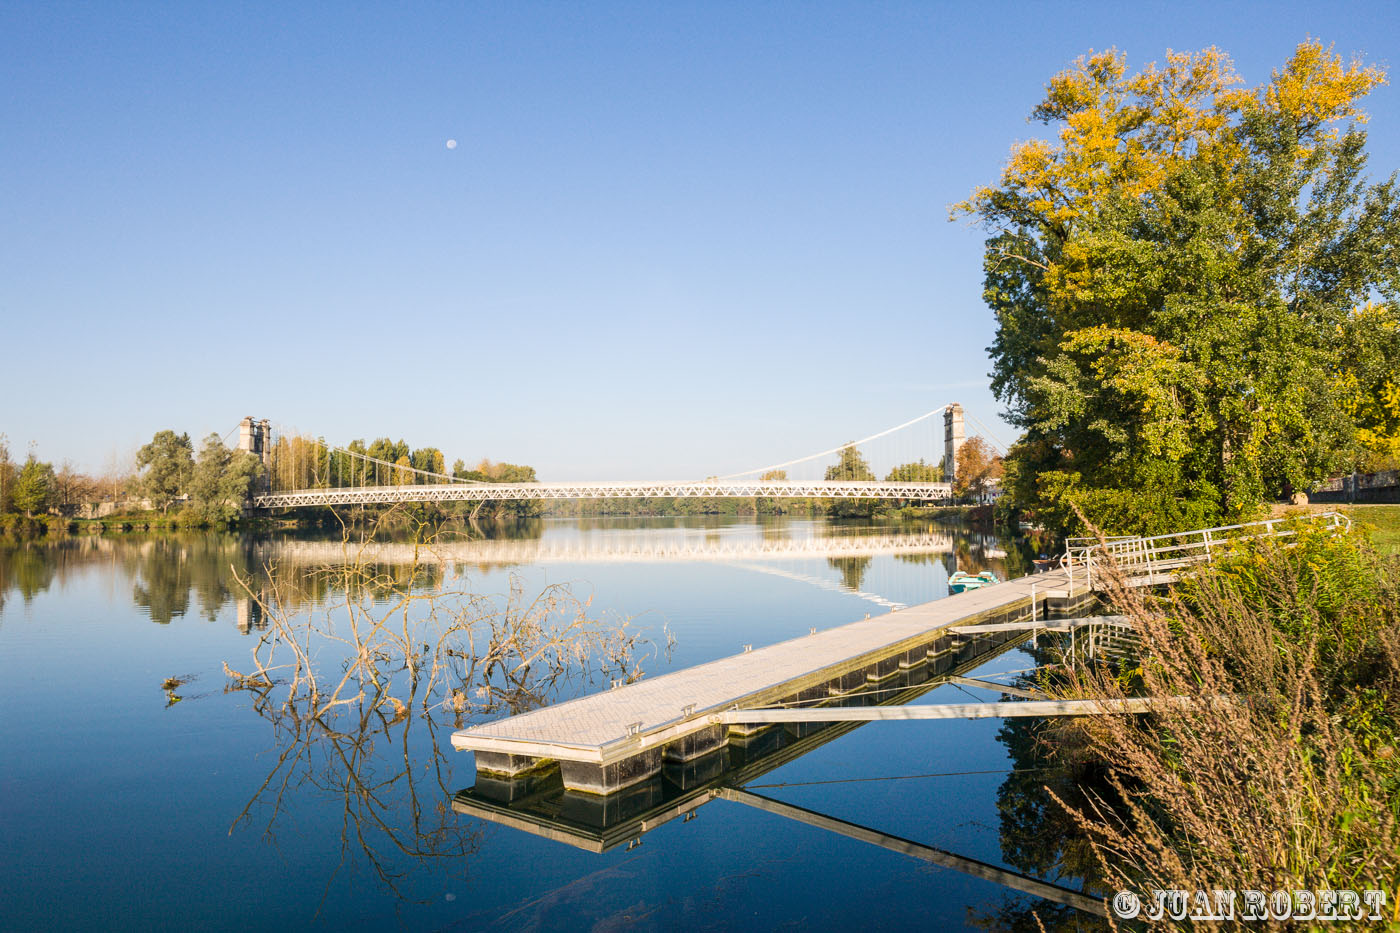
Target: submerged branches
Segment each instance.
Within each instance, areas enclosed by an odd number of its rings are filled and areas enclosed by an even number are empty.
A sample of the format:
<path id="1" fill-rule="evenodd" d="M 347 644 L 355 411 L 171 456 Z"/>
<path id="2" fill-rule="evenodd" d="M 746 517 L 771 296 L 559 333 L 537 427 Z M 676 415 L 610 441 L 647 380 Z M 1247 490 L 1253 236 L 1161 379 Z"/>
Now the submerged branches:
<path id="1" fill-rule="evenodd" d="M 444 706 L 458 714 L 494 711 L 503 706 L 514 711 L 546 704 L 562 690 L 605 678 L 633 680 L 641 676 L 638 650 L 644 641 L 625 619 L 602 619 L 589 614 L 591 599 L 579 599 L 566 584 L 552 584 L 529 596 L 522 578 L 513 577 L 505 595 L 480 595 L 450 584 L 460 576 L 434 548 L 436 538 L 420 527 L 408 566 L 383 567 L 367 559 L 371 534 L 356 542 L 344 534 L 341 563 L 318 572 L 328 595 L 320 604 L 297 609 L 298 602 L 269 566 L 266 587 L 256 591 L 244 577 L 238 580 L 262 609 L 267 624 L 253 649 L 253 669 L 246 673 L 224 666 L 234 684 L 258 687 L 275 684 L 285 688 L 284 703 L 313 720 L 341 706 L 376 708 L 404 705 L 403 695 L 410 692 L 425 713 Z"/>
<path id="2" fill-rule="evenodd" d="M 380 882 L 405 897 L 406 863 L 457 857 L 475 850 L 481 831 L 451 817 L 448 765 L 439 743 L 441 730 L 459 726 L 470 716 L 523 711 L 561 699 L 597 681 L 640 678 L 642 638 L 626 619 L 600 617 L 566 585 L 554 584 L 532 593 L 521 578 L 513 576 L 505 594 L 481 595 L 458 585 L 463 575 L 436 550 L 437 537 L 420 524 L 409 564 L 381 565 L 368 559 L 374 530 L 357 540 L 345 529 L 340 562 L 313 575 L 323 596 L 309 605 L 269 566 L 263 584 L 238 577 L 250 599 L 259 604 L 266 624 L 252 650 L 252 668 L 245 673 L 225 664 L 230 690 L 246 691 L 256 713 L 271 723 L 277 754 L 270 770 L 230 829 L 262 815 L 270 839 L 289 796 L 313 792 L 341 801 L 341 862 L 358 849 Z"/>
<path id="3" fill-rule="evenodd" d="M 449 769 L 445 769 L 439 743 L 442 727 L 429 716 L 412 716 L 407 705 L 393 701 L 372 707 L 360 704 L 312 719 L 298 715 L 296 707 L 272 696 L 272 685 L 246 686 L 253 697 L 253 709 L 272 726 L 277 753 L 271 770 L 230 827 L 230 834 L 242 823 L 259 820 L 266 839 L 276 842 L 276 826 L 290 800 L 305 794 L 321 795 L 339 808 L 339 864 L 358 859 L 397 897 L 410 898 L 409 882 L 414 868 L 441 861 L 451 868 L 466 868 L 461 860 L 479 849 L 484 828 L 455 818 L 450 809 Z M 327 894 L 336 872 L 327 877 Z"/>

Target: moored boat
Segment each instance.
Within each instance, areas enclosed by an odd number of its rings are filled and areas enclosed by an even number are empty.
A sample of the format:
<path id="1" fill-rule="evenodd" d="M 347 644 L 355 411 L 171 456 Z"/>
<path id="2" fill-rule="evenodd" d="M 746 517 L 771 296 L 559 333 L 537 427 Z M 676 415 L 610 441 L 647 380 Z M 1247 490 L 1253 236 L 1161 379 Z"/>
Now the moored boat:
<path id="1" fill-rule="evenodd" d="M 1000 582 L 997 576 L 991 571 L 984 571 L 978 574 L 974 575 L 961 571 L 956 571 L 949 579 L 949 591 L 955 594 L 995 584 Z"/>

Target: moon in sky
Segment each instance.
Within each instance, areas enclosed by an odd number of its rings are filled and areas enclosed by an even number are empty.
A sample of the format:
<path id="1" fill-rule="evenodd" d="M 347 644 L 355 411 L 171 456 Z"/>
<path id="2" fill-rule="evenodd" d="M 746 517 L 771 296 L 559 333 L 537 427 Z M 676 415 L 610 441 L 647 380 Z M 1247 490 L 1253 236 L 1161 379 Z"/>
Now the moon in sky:
<path id="1" fill-rule="evenodd" d="M 446 148 L 450 150 L 456 149 L 458 144 L 456 139 L 448 139 L 446 142 Z"/>

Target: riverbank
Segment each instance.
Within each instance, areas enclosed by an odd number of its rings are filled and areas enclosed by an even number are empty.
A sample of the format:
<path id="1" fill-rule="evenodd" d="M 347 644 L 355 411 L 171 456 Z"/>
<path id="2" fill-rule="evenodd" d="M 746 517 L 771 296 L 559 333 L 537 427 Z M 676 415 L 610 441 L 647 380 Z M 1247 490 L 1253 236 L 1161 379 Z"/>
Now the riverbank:
<path id="1" fill-rule="evenodd" d="M 1076 663 L 1063 697 L 1183 696 L 1188 702 L 1163 708 L 1149 717 L 1092 717 L 1055 724 L 1060 746 L 1090 760 L 1117 794 L 1113 807 L 1098 801 L 1068 806 L 1066 816 L 1085 829 L 1108 888 L 1132 891 L 1149 900 L 1152 890 L 1384 890 L 1391 896 L 1400 862 L 1400 626 L 1400 559 L 1379 553 L 1361 527 L 1345 535 L 1301 527 L 1288 541 L 1256 541 L 1156 596 L 1128 588 L 1111 593 L 1111 611 L 1131 620 L 1149 664 Z M 1400 509 L 1347 508 L 1355 522 L 1386 529 L 1379 539 L 1391 542 Z"/>
<path id="2" fill-rule="evenodd" d="M 0 539 L 20 541 L 74 536 L 202 530 L 260 533 L 324 526 L 325 522 L 294 518 L 248 517 L 227 521 L 190 520 L 178 514 L 136 513 L 92 519 L 78 519 L 52 515 L 33 516 L 9 515 L 0 516 Z"/>

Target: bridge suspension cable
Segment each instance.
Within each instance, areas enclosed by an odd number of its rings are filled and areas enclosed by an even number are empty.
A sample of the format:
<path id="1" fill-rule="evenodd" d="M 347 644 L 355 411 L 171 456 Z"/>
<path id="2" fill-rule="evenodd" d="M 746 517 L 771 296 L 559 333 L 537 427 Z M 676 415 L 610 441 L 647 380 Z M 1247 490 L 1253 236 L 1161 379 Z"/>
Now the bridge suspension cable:
<path id="1" fill-rule="evenodd" d="M 835 454 L 849 447 L 862 445 L 916 424 L 944 411 L 949 407 L 945 404 L 903 423 L 856 441 L 851 441 L 830 449 L 785 462 L 717 477 L 716 480 L 727 480 L 785 468 Z"/>
<path id="2" fill-rule="evenodd" d="M 996 451 L 1002 455 L 1006 454 L 1008 450 L 1006 446 L 995 436 L 988 426 L 974 415 L 969 412 L 965 412 L 965 417 L 973 423 L 982 433 L 993 446 Z"/>

